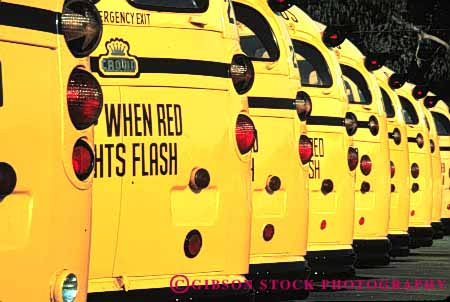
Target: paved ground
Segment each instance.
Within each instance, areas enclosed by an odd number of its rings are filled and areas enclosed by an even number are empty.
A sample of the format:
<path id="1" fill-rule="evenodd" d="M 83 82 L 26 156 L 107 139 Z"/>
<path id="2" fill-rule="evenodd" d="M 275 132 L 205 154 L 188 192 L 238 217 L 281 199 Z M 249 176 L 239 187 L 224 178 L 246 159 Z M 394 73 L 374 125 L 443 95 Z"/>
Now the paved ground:
<path id="1" fill-rule="evenodd" d="M 338 284 L 335 282 L 335 289 L 323 289 L 322 284 L 319 283 L 316 290 L 310 294 L 306 301 L 434 301 L 444 300 L 450 296 L 450 237 L 446 236 L 445 239 L 434 241 L 433 247 L 412 250 L 411 256 L 407 257 L 397 258 L 392 260 L 390 265 L 385 267 L 374 267 L 357 270 L 357 275 L 356 279 L 361 280 L 353 283 L 355 288 L 353 290 L 351 282 L 347 282 L 347 289 L 343 289 L 345 285 L 341 283 L 341 289 L 337 290 Z M 373 286 L 379 286 L 386 289 L 374 289 Z M 359 283 L 357 282 L 361 282 L 361 289 L 358 289 Z M 393 289 L 393 287 L 401 287 L 398 289 Z"/>

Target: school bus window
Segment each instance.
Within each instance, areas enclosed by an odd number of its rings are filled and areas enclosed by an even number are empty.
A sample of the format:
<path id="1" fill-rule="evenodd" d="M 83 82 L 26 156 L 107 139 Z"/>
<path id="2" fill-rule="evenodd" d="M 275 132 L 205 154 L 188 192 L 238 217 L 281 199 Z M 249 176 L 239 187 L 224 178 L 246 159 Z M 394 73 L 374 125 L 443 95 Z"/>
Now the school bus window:
<path id="1" fill-rule="evenodd" d="M 405 119 L 406 124 L 413 125 L 417 124 L 419 123 L 419 119 L 416 111 L 412 104 L 405 98 L 401 96 L 399 96 L 400 102 L 402 107 L 402 111 Z"/>
<path id="2" fill-rule="evenodd" d="M 350 103 L 355 103 L 355 102 L 352 90 L 350 84 L 347 82 L 349 81 L 343 80 L 346 93 L 347 98 Z"/>
<path id="3" fill-rule="evenodd" d="M 261 14 L 255 10 L 245 5 L 238 3 L 234 3 L 235 14 L 238 21 L 238 27 L 240 38 L 241 47 L 245 54 L 253 60 L 258 61 L 274 61 L 278 60 L 280 53 L 276 39 L 269 24 Z"/>
<path id="4" fill-rule="evenodd" d="M 382 88 L 380 87 L 382 95 L 383 105 L 384 103 L 384 108 L 388 118 L 396 117 L 395 116 L 395 110 L 393 106 L 392 102 L 389 96 L 386 91 Z"/>
<path id="5" fill-rule="evenodd" d="M 356 99 L 354 95 L 354 98 L 352 103 L 365 105 L 363 104 L 371 104 L 372 100 L 372 97 L 367 83 L 361 73 L 359 72 L 355 69 L 349 66 L 341 64 L 341 68 L 344 75 L 354 82 L 358 88 L 358 95 Z"/>
<path id="6" fill-rule="evenodd" d="M 332 86 L 332 78 L 330 73 L 329 68 L 324 58 L 320 52 L 314 47 L 307 43 L 301 42 L 303 41 L 293 40 L 294 49 L 296 53 L 296 57 L 298 65 L 300 72 L 301 79 L 301 83 L 303 86 L 316 87 L 321 87 L 328 88 Z"/>
<path id="7" fill-rule="evenodd" d="M 158 11 L 181 12 L 204 12 L 208 9 L 209 1 L 207 0 L 128 0 L 132 5 L 139 8 L 153 10 Z"/>
<path id="8" fill-rule="evenodd" d="M 439 136 L 450 136 L 450 121 L 443 115 L 439 113 L 435 112 L 431 112 L 436 126 L 437 130 Z"/>

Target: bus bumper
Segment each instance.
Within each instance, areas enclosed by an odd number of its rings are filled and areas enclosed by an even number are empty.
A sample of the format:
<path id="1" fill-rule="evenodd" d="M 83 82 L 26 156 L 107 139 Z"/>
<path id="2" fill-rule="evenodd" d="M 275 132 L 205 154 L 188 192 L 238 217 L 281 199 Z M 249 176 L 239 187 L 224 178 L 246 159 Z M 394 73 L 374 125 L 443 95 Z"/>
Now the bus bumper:
<path id="1" fill-rule="evenodd" d="M 444 226 L 442 222 L 440 221 L 438 222 L 432 222 L 431 224 L 433 231 L 433 239 L 442 239 L 444 236 Z"/>
<path id="2" fill-rule="evenodd" d="M 353 248 L 355 252 L 356 256 L 355 267 L 373 266 L 384 265 L 389 265 L 390 261 L 389 251 L 391 250 L 391 242 L 387 239 L 379 239 L 353 240 Z"/>
<path id="3" fill-rule="evenodd" d="M 211 290 L 213 289 L 198 290 L 188 289 L 190 290 L 186 293 L 175 294 L 170 288 L 166 288 L 142 290 L 137 290 L 114 292 L 108 292 L 90 293 L 87 298 L 87 302 L 146 302 L 152 301 L 155 302 L 211 302 L 255 302 L 254 291 L 244 284 L 241 289 Z"/>
<path id="4" fill-rule="evenodd" d="M 432 246 L 433 242 L 433 231 L 432 227 L 408 227 L 408 232 L 410 236 L 410 240 L 409 245 L 410 249 L 413 249 L 421 247 L 428 247 Z"/>
<path id="5" fill-rule="evenodd" d="M 442 218 L 441 221 L 443 223 L 444 231 L 444 235 L 450 235 L 450 218 Z"/>
<path id="6" fill-rule="evenodd" d="M 395 257 L 404 257 L 408 256 L 410 251 L 409 248 L 409 244 L 410 238 L 409 234 L 389 234 L 388 237 L 392 245 L 391 251 L 389 252 L 390 256 Z"/>
<path id="7" fill-rule="evenodd" d="M 311 278 L 315 280 L 332 279 L 348 279 L 355 276 L 355 270 L 354 265 L 355 259 L 355 255 L 352 249 L 344 249 L 340 250 L 335 250 L 313 251 L 307 252 L 306 258 L 311 269 Z"/>
<path id="8" fill-rule="evenodd" d="M 253 287 L 255 294 L 255 300 L 259 302 L 261 301 L 274 302 L 274 301 L 290 299 L 304 299 L 309 295 L 309 291 L 302 288 L 297 289 L 285 290 L 278 288 L 273 288 L 269 287 L 265 289 L 261 284 L 264 280 L 288 280 L 292 282 L 296 280 L 308 280 L 310 276 L 310 269 L 306 261 L 298 261 L 296 262 L 268 263 L 258 264 L 250 264 L 249 273 L 246 277 L 250 280 L 252 280 Z"/>

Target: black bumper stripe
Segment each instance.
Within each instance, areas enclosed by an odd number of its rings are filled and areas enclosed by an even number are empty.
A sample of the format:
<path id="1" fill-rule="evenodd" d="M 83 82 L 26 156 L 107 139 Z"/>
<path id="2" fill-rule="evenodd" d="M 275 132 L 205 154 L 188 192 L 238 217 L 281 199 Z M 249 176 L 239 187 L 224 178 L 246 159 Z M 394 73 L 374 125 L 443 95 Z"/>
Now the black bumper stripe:
<path id="1" fill-rule="evenodd" d="M 0 25 L 4 25 L 9 26 L 34 30 L 56 34 L 58 31 L 57 25 L 61 22 L 57 22 L 61 19 L 61 14 L 56 12 L 38 8 L 4 2 L 0 2 Z"/>
<path id="2" fill-rule="evenodd" d="M 307 118 L 307 124 L 310 125 L 316 125 L 335 126 L 344 126 L 344 118 L 337 117 L 321 116 L 311 116 Z"/>
<path id="3" fill-rule="evenodd" d="M 357 124 L 358 124 L 358 128 L 369 128 L 369 121 L 358 121 Z"/>
<path id="4" fill-rule="evenodd" d="M 295 110 L 296 108 L 294 99 L 281 98 L 261 97 L 248 97 L 248 101 L 250 109 L 251 108 L 257 108 L 278 109 L 282 109 Z"/>
<path id="5" fill-rule="evenodd" d="M 416 143 L 416 138 L 414 137 L 408 137 L 408 142 L 412 143 Z"/>
<path id="6" fill-rule="evenodd" d="M 450 151 L 450 146 L 441 146 L 440 149 L 440 151 Z"/>

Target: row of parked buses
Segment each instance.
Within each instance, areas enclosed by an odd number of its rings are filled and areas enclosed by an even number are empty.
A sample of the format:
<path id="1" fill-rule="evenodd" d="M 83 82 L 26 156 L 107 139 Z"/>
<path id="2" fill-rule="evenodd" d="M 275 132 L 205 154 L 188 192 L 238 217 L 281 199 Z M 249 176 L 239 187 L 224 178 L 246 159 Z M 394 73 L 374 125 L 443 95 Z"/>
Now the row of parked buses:
<path id="1" fill-rule="evenodd" d="M 204 299 L 249 301 L 255 297 L 306 298 L 308 290 L 257 287 L 268 280 L 294 280 L 354 277 L 355 266 L 387 265 L 391 256 L 407 256 L 410 248 L 432 245 L 433 240 L 450 233 L 450 109 L 424 87 L 405 83 L 405 78 L 383 67 L 383 59 L 376 55 L 364 56 L 345 36 L 345 29 L 321 25 L 286 0 L 65 0 L 4 0 L 0 1 L 0 133 L 4 143 L 0 156 L 0 302 L 47 301 L 55 302 L 181 300 Z M 204 290 L 180 291 L 189 279 Z M 223 285 L 220 291 L 205 290 L 212 280 Z M 174 274 L 185 278 L 174 283 Z M 247 285 L 228 287 L 229 282 Z"/>

